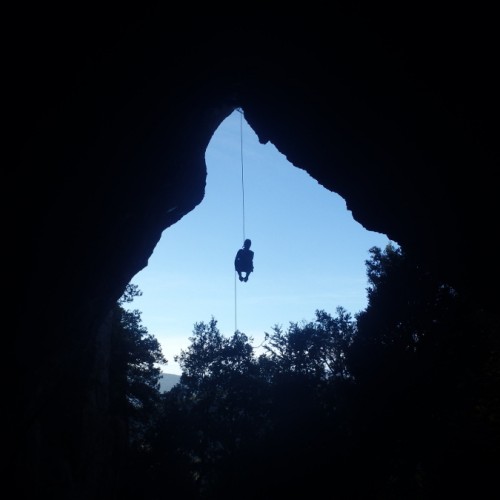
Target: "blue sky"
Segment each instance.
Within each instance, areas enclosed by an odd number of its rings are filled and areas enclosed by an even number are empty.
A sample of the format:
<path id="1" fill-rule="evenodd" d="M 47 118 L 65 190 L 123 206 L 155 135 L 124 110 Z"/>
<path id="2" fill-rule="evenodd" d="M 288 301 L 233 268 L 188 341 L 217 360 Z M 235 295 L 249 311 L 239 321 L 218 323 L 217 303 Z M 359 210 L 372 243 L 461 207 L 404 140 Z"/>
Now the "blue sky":
<path id="1" fill-rule="evenodd" d="M 317 308 L 333 314 L 339 305 L 354 314 L 367 306 L 366 289 L 367 285 L 365 261 L 372 246 L 384 247 L 390 241 L 386 235 L 366 230 L 352 218 L 343 198 L 323 187 L 305 171 L 292 165 L 271 143 L 260 144 L 255 133 L 237 110 L 223 122 L 215 133 L 206 152 L 207 180 L 204 200 L 175 225 L 165 230 L 146 267 L 131 280 L 143 293 L 127 307 L 141 311 L 142 324 L 160 343 L 168 364 L 162 367 L 163 372 L 178 374 L 182 373 L 172 357 L 189 346 L 194 324 L 202 321 L 207 323 L 214 317 L 222 334 L 229 337 L 237 329 L 254 339 L 253 345 L 259 344 L 276 323 L 287 328 L 289 322 L 313 321 Z M 251 239 L 254 253 L 254 271 L 247 282 L 238 282 L 234 268 L 234 258 L 245 237 Z M 242 188 L 242 163 L 244 192 Z"/>

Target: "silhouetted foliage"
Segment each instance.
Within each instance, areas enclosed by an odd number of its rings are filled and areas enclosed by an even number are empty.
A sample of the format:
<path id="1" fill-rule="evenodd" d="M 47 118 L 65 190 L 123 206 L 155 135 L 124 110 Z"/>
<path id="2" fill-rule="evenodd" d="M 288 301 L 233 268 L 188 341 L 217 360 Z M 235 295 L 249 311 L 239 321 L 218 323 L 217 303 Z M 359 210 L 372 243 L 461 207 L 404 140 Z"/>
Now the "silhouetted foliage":
<path id="1" fill-rule="evenodd" d="M 142 295 L 136 285 L 129 284 L 120 300 L 115 308 L 113 323 L 112 372 L 116 375 L 113 387 L 113 396 L 122 401 L 116 401 L 117 406 L 122 408 L 121 412 L 127 419 L 130 441 L 137 444 L 144 439 L 144 433 L 150 425 L 159 401 L 159 381 L 161 374 L 161 369 L 156 365 L 168 362 L 163 355 L 158 340 L 142 325 L 141 314 L 138 310 L 125 310 L 121 304 L 133 302 L 134 297 Z"/>
<path id="2" fill-rule="evenodd" d="M 159 442 L 157 451 L 166 457 L 175 449 L 179 454 L 176 461 L 185 464 L 189 473 L 176 475 L 185 479 L 188 489 L 195 490 L 201 495 L 205 495 L 228 474 L 227 467 L 237 462 L 242 450 L 254 444 L 267 421 L 266 409 L 265 386 L 259 377 L 250 338 L 237 330 L 230 338 L 223 337 L 214 318 L 207 324 L 202 322 L 195 325 L 190 347 L 176 358 L 183 370 L 179 384 L 164 395 L 164 421 L 161 433 L 163 443 Z"/>
<path id="3" fill-rule="evenodd" d="M 278 325 L 274 326 L 272 334 L 266 334 L 266 342 L 264 346 L 270 363 L 265 365 L 273 368 L 276 374 L 299 374 L 314 377 L 320 380 L 325 380 L 331 377 L 347 377 L 348 375 L 345 364 L 345 353 L 352 340 L 355 333 L 355 325 L 349 313 L 343 307 L 338 307 L 336 319 L 324 311 L 317 310 L 315 322 L 290 323 L 286 332 Z"/>
<path id="4" fill-rule="evenodd" d="M 250 338 L 238 330 L 230 337 L 222 336 L 213 317 L 209 323 L 195 323 L 190 347 L 176 358 L 183 370 L 179 384 L 162 396 L 157 420 L 149 423 L 150 447 L 147 451 L 147 467 L 142 468 L 148 498 L 157 499 L 178 495 L 199 500 L 329 496 L 339 499 L 422 499 L 486 491 L 493 486 L 495 456 L 500 445 L 498 427 L 498 343 L 494 322 L 444 283 L 436 282 L 431 275 L 410 261 L 399 248 L 389 245 L 384 249 L 373 247 L 366 262 L 368 282 L 368 307 L 353 318 L 340 306 L 335 317 L 317 309 L 314 321 L 291 322 L 286 330 L 276 325 L 265 338 L 264 353 L 255 358 Z"/>
<path id="5" fill-rule="evenodd" d="M 221 384 L 227 384 L 228 378 L 245 374 L 252 369 L 254 362 L 254 353 L 248 337 L 237 330 L 230 338 L 224 337 L 217 328 L 217 322 L 213 317 L 208 324 L 201 322 L 195 324 L 193 334 L 190 338 L 191 344 L 186 351 L 181 351 L 181 354 L 174 358 L 179 364 L 182 370 L 181 382 L 190 387 L 194 391 L 203 386 L 204 380 L 216 381 Z"/>
<path id="6" fill-rule="evenodd" d="M 133 490 L 138 481 L 143 479 L 143 469 L 147 467 L 155 423 L 158 412 L 160 399 L 159 384 L 161 369 L 157 366 L 167 362 L 162 353 L 160 344 L 154 336 L 148 333 L 147 329 L 142 325 L 141 314 L 138 310 L 126 310 L 122 304 L 131 303 L 141 293 L 136 285 L 129 284 L 113 311 L 111 356 L 110 363 L 111 409 L 114 416 L 115 432 L 121 432 L 124 445 L 120 459 L 123 463 L 122 480 L 126 488 Z"/>
<path id="7" fill-rule="evenodd" d="M 356 379 L 355 394 L 357 413 L 352 415 L 355 427 L 362 431 L 366 445 L 364 455 L 368 463 L 363 468 L 368 479 L 389 498 L 425 498 L 450 495 L 451 491 L 473 494 L 484 486 L 477 481 L 485 475 L 477 469 L 477 460 L 489 453 L 490 445 L 485 446 L 483 432 L 493 439 L 492 427 L 478 411 L 481 389 L 478 383 L 483 374 L 488 355 L 488 335 L 482 327 L 482 313 L 447 285 L 436 281 L 433 276 L 405 257 L 400 249 L 389 245 L 383 250 L 375 247 L 370 250 L 371 259 L 367 261 L 368 291 L 368 307 L 357 316 L 357 334 L 347 354 L 347 369 Z M 469 427 L 474 420 L 475 431 Z"/>
<path id="8" fill-rule="evenodd" d="M 195 324 L 190 347 L 176 358 L 183 370 L 180 383 L 164 395 L 163 413 L 154 450 L 158 478 L 169 474 L 165 468 L 177 471 L 172 481 L 179 491 L 196 491 L 199 498 L 222 498 L 242 484 L 251 484 L 245 491 L 237 491 L 238 498 L 251 498 L 274 489 L 277 495 L 283 489 L 283 476 L 293 471 L 303 474 L 302 445 L 307 443 L 323 457 L 332 453 L 324 449 L 325 440 L 322 432 L 335 410 L 325 397 L 334 381 L 346 380 L 344 352 L 354 333 L 354 322 L 344 309 L 338 308 L 338 317 L 333 317 L 323 311 L 316 311 L 316 321 L 302 324 L 291 323 L 287 332 L 277 328 L 268 338 L 267 354 L 255 358 L 250 338 L 238 331 L 227 339 L 219 332 L 216 320 Z M 257 482 L 250 478 L 256 475 L 261 476 Z"/>

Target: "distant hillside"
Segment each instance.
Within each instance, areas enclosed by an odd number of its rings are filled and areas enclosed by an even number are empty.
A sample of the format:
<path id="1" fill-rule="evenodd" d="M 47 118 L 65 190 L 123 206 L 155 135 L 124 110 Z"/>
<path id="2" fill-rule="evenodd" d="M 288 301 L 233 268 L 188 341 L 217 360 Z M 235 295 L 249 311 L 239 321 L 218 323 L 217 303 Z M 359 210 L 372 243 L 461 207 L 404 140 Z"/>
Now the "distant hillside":
<path id="1" fill-rule="evenodd" d="M 173 374 L 163 373 L 160 378 L 160 392 L 167 392 L 175 385 L 179 382 L 181 376 Z"/>

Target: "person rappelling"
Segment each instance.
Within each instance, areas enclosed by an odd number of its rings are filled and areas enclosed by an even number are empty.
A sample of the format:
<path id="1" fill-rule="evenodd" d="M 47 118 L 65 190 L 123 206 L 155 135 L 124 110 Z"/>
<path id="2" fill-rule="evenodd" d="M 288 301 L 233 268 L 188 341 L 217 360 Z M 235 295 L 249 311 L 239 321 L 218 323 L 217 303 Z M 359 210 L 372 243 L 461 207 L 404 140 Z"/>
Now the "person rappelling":
<path id="1" fill-rule="evenodd" d="M 250 273 L 254 271 L 254 267 L 253 262 L 254 252 L 250 250 L 251 244 L 251 239 L 245 239 L 243 247 L 238 250 L 234 262 L 235 270 L 238 274 L 239 280 L 247 283 Z"/>

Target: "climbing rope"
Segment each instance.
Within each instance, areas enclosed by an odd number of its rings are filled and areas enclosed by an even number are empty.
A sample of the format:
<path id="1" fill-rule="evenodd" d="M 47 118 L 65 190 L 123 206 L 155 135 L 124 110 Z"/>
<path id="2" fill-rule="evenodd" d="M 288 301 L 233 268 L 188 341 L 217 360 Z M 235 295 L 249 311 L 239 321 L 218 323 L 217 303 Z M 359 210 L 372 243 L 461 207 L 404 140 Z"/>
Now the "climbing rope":
<path id="1" fill-rule="evenodd" d="M 240 109 L 237 110 L 240 112 L 240 148 L 241 170 L 241 177 L 242 199 L 242 218 L 243 238 L 242 242 L 246 240 L 245 231 L 245 200 L 244 177 L 244 173 L 243 150 L 243 111 Z"/>
<path id="2" fill-rule="evenodd" d="M 241 173 L 241 179 L 242 201 L 242 220 L 243 240 L 244 242 L 246 237 L 245 230 L 245 197 L 244 174 L 243 147 L 243 111 L 240 107 L 236 110 L 240 113 L 240 151 Z M 235 332 L 238 331 L 237 322 L 237 288 L 236 271 L 234 274 L 234 297 L 235 319 Z"/>
<path id="3" fill-rule="evenodd" d="M 237 286 L 236 273 L 234 273 L 234 293 L 235 301 L 234 299 L 235 315 L 235 332 L 238 331 L 237 324 Z"/>
<path id="4" fill-rule="evenodd" d="M 243 148 L 243 111 L 241 108 L 237 108 L 237 110 L 240 114 L 240 150 L 241 172 L 241 179 L 242 201 L 242 219 L 243 239 L 244 243 L 246 239 L 245 226 L 245 196 L 244 173 Z M 237 280 L 236 278 L 237 274 L 235 271 L 234 276 L 234 303 L 235 325 L 235 332 L 239 331 L 238 330 L 237 319 Z M 267 339 L 267 333 L 262 341 L 258 346 L 252 346 L 252 349 L 257 349 L 261 347 Z"/>

